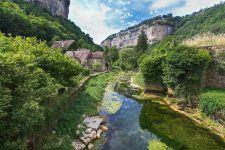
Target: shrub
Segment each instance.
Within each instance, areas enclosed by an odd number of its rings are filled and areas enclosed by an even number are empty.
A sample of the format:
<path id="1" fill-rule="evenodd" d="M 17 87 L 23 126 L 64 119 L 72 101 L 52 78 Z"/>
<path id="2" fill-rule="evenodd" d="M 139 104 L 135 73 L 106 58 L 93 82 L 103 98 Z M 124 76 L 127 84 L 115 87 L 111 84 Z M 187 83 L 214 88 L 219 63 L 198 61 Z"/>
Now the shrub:
<path id="1" fill-rule="evenodd" d="M 42 69 L 47 73 L 51 75 L 54 79 L 55 78 L 58 83 L 64 86 L 72 86 L 76 84 L 74 83 L 73 82 L 73 77 L 80 75 L 84 71 L 85 71 L 79 63 L 64 55 L 59 51 L 61 50 L 53 50 L 51 49 L 43 42 L 38 41 L 36 38 L 27 38 L 23 39 L 22 37 L 15 37 L 17 38 L 10 37 L 6 37 L 2 34 L 0 32 L 0 52 L 5 53 L 24 53 L 24 55 L 28 55 L 33 63 L 38 67 Z"/>
<path id="2" fill-rule="evenodd" d="M 112 63 L 116 62 L 118 60 L 119 56 L 119 49 L 115 48 L 117 47 L 114 47 L 110 48 L 106 48 L 105 52 L 106 50 L 106 57 L 107 61 L 108 61 Z"/>
<path id="3" fill-rule="evenodd" d="M 163 72 L 163 67 L 162 65 L 165 58 L 163 56 L 159 56 L 149 55 L 149 56 L 143 59 L 141 65 L 140 64 L 142 74 L 143 74 L 144 79 L 145 83 L 149 84 L 150 83 L 159 83 L 163 84 L 163 78 L 162 80 Z"/>
<path id="4" fill-rule="evenodd" d="M 144 77 L 145 83 L 158 83 L 163 84 L 163 64 L 165 60 L 167 54 L 171 49 L 173 46 L 174 45 L 170 43 L 173 43 L 173 37 L 167 37 L 158 44 L 153 47 L 149 55 L 145 56 L 145 58 L 142 58 L 141 64 L 140 65 L 141 71 Z"/>
<path id="5" fill-rule="evenodd" d="M 120 65 L 123 70 L 131 70 L 137 68 L 137 63 L 138 57 L 134 48 L 123 48 L 125 49 L 121 49 L 119 53 L 119 59 Z"/>
<path id="6" fill-rule="evenodd" d="M 47 118 L 47 110 L 51 110 L 52 105 L 47 105 L 50 98 L 56 95 L 58 90 L 60 87 L 75 84 L 70 84 L 72 80 L 82 75 L 84 69 L 83 69 L 79 63 L 72 60 L 64 55 L 59 51 L 50 49 L 45 43 L 36 40 L 36 38 L 26 38 L 18 37 L 14 38 L 10 36 L 7 37 L 0 33 L 0 104 L 0 149 L 13 149 L 24 148 L 30 138 L 34 139 L 35 135 L 39 134 L 42 129 L 44 123 L 49 121 Z"/>
<path id="7" fill-rule="evenodd" d="M 93 66 L 94 71 L 100 71 L 101 69 L 101 64 L 99 63 L 95 63 Z"/>
<path id="8" fill-rule="evenodd" d="M 217 112 L 221 112 L 225 114 L 225 90 L 217 89 L 207 89 L 203 91 L 199 97 L 199 99 L 200 109 L 205 113 L 209 115 L 214 113 Z"/>
<path id="9" fill-rule="evenodd" d="M 173 89 L 175 89 L 176 94 L 180 97 L 182 97 L 186 99 L 187 100 L 193 100 L 191 99 L 198 95 L 201 90 L 202 81 L 205 74 L 206 69 L 210 61 L 210 57 L 208 52 L 206 50 L 194 48 L 192 47 L 182 46 L 178 46 L 171 50 L 166 57 L 166 60 L 163 69 L 163 77 L 164 83 Z"/>

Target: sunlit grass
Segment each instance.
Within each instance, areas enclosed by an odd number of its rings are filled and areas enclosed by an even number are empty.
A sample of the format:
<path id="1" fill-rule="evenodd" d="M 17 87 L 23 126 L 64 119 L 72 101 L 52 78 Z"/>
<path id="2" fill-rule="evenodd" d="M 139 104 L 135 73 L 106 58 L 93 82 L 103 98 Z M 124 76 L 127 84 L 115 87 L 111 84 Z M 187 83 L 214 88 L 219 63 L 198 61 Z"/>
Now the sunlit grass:
<path id="1" fill-rule="evenodd" d="M 187 39 L 182 42 L 183 45 L 192 46 L 202 47 L 207 46 L 225 46 L 225 34 L 218 34 L 216 35 L 212 33 L 207 32 L 209 33 L 199 34 L 191 38 Z"/>

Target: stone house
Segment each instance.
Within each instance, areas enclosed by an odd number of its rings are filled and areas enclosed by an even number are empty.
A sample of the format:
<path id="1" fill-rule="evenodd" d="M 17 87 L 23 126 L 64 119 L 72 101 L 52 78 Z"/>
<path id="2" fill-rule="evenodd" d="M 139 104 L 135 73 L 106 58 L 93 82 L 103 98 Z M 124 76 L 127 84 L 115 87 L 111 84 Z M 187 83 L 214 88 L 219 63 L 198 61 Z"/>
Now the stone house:
<path id="1" fill-rule="evenodd" d="M 90 70 L 101 71 L 105 71 L 107 69 L 106 65 L 106 61 L 104 52 L 100 51 L 94 52 L 92 52 L 88 49 L 79 49 L 76 51 L 68 51 L 64 54 L 72 58 L 77 60 L 78 61 L 83 65 L 90 69 Z"/>
<path id="2" fill-rule="evenodd" d="M 60 49 L 65 52 L 71 49 L 72 49 L 72 47 L 75 41 L 73 40 L 67 40 L 63 41 L 64 40 L 60 41 L 55 41 L 51 47 L 51 48 L 55 49 L 57 49 L 55 48 Z"/>

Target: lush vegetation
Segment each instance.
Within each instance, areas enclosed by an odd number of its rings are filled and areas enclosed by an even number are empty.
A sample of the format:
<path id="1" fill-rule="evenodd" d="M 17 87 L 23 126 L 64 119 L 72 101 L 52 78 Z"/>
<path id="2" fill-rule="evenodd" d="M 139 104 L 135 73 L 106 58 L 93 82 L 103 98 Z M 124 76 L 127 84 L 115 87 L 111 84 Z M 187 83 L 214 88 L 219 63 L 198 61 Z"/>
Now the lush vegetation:
<path id="1" fill-rule="evenodd" d="M 140 72 L 139 72 L 135 73 L 135 75 L 133 77 L 134 83 L 136 84 L 143 89 L 144 89 L 145 84 L 143 76 L 144 75 Z"/>
<path id="2" fill-rule="evenodd" d="M 169 147 L 165 144 L 162 142 L 158 140 L 153 140 L 149 141 L 149 143 L 148 150 L 173 150 L 173 149 Z"/>
<path id="3" fill-rule="evenodd" d="M 136 48 L 136 50 L 139 55 L 142 54 L 148 50 L 148 38 L 145 32 L 143 30 L 139 36 L 138 35 L 138 40 Z"/>
<path id="4" fill-rule="evenodd" d="M 67 108 L 65 112 L 60 116 L 58 126 L 56 131 L 58 136 L 61 138 L 67 135 L 71 137 L 68 139 L 65 138 L 62 144 L 57 147 L 55 142 L 58 140 L 54 140 L 53 142 L 45 146 L 49 147 L 52 147 L 52 149 L 73 149 L 71 146 L 71 141 L 67 143 L 67 140 L 73 140 L 76 136 L 77 125 L 80 124 L 83 119 L 84 114 L 85 115 L 93 115 L 97 113 L 98 111 L 96 106 L 100 105 L 104 91 L 104 89 L 109 80 L 111 80 L 117 73 L 118 72 L 114 70 L 97 76 L 89 80 L 79 92 L 69 96 L 70 102 L 71 100 L 71 104 L 70 108 Z"/>
<path id="5" fill-rule="evenodd" d="M 215 6 L 211 8 L 203 9 L 201 11 L 191 14 L 193 15 L 188 15 L 181 18 L 181 20 L 180 20 L 174 35 L 176 36 L 176 39 L 183 40 L 181 39 L 190 38 L 198 34 L 209 32 L 217 34 L 225 32 L 225 28 L 224 24 L 225 20 L 224 15 L 225 12 L 224 3 L 216 5 Z"/>
<path id="6" fill-rule="evenodd" d="M 187 100 L 193 100 L 200 92 L 202 88 L 202 82 L 204 77 L 206 73 L 206 70 L 211 59 L 210 58 L 209 54 L 206 50 L 183 46 L 178 46 L 173 49 L 167 54 L 163 69 L 163 79 L 165 84 L 169 87 L 173 89 L 175 89 L 176 94 L 180 97 L 184 98 Z"/>
<path id="7" fill-rule="evenodd" d="M 138 56 L 135 49 L 133 48 L 124 48 L 120 50 L 119 53 L 119 66 L 124 70 L 130 70 L 134 69 L 138 67 L 137 60 L 138 60 Z"/>
<path id="8" fill-rule="evenodd" d="M 69 39 L 75 40 L 74 49 L 81 48 L 88 48 L 94 51 L 103 49 L 99 46 L 94 44 L 92 38 L 87 34 L 83 33 L 79 27 L 78 27 L 72 22 L 68 20 L 61 17 L 56 17 L 51 15 L 46 11 L 36 6 L 26 2 L 23 0 L 0 0 L 0 31 L 6 34 L 10 34 L 13 36 L 19 35 L 27 37 L 37 37 L 37 39 L 46 40 L 50 46 L 54 41 L 59 40 L 71 40 Z"/>
<path id="9" fill-rule="evenodd" d="M 202 84 L 202 80 L 205 74 L 206 69 L 210 60 L 210 57 L 208 52 L 204 50 L 192 47 L 182 46 L 176 46 L 173 41 L 171 37 L 161 42 L 161 44 L 157 45 L 147 57 L 142 60 L 141 66 L 141 70 L 144 77 L 145 83 L 159 83 L 164 84 L 173 89 L 174 89 L 177 95 L 187 100 L 191 100 L 198 95 L 201 89 Z"/>
<path id="10" fill-rule="evenodd" d="M 119 56 L 119 49 L 115 48 L 117 47 L 113 47 L 111 48 L 107 48 L 105 49 L 106 57 L 107 61 L 108 61 L 112 64 L 116 62 L 118 60 Z"/>
<path id="11" fill-rule="evenodd" d="M 225 90 L 217 89 L 205 89 L 201 94 L 199 97 L 200 109 L 205 113 L 209 115 L 211 115 L 217 112 L 219 112 L 223 114 L 225 114 Z"/>
<path id="12" fill-rule="evenodd" d="M 44 43 L 39 41 L 35 38 L 7 37 L 0 33 L 0 90 L 0 100 L 1 98 L 0 105 L 0 149 L 24 149 L 39 133 L 42 129 L 44 124 L 49 121 L 47 116 L 51 106 L 48 102 L 49 98 L 57 95 L 58 89 L 67 86 L 76 86 L 77 79 L 87 71 L 78 63 L 65 56 L 58 50 L 52 50 Z"/>

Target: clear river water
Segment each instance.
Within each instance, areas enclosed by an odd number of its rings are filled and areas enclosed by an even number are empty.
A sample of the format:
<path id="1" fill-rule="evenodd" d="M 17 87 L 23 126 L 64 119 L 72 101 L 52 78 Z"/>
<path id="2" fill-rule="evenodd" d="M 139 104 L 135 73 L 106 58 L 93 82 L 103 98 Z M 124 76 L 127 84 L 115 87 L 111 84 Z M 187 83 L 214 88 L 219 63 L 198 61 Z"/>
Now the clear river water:
<path id="1" fill-rule="evenodd" d="M 115 81 L 113 83 L 108 85 L 103 99 L 103 104 L 100 113 L 101 115 L 106 117 L 108 124 L 109 129 L 105 135 L 105 141 L 97 146 L 97 150 L 148 150 L 148 142 L 157 140 L 165 144 L 169 147 L 175 150 L 225 150 L 225 144 L 223 140 L 218 136 L 213 134 L 207 129 L 201 127 L 190 119 L 182 115 L 171 110 L 167 105 L 163 105 L 149 101 L 142 102 L 129 98 L 114 91 Z"/>

